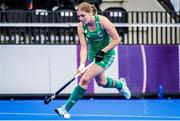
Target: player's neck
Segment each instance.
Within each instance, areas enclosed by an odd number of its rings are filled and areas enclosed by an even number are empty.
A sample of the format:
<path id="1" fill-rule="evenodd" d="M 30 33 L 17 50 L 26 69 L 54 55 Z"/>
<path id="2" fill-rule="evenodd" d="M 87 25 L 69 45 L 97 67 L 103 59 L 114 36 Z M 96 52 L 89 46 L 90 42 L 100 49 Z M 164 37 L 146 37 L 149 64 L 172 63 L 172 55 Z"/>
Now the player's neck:
<path id="1" fill-rule="evenodd" d="M 95 20 L 94 16 L 92 16 L 88 24 L 89 27 L 93 27 L 95 24 Z"/>

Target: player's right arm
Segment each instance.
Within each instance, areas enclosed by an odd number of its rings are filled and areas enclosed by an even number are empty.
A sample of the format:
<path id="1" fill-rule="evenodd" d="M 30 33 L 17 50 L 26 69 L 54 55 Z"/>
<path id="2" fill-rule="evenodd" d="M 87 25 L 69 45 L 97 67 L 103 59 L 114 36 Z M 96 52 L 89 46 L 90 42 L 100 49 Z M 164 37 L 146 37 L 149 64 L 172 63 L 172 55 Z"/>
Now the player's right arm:
<path id="1" fill-rule="evenodd" d="M 87 46 L 86 39 L 84 33 L 83 25 L 81 21 L 78 25 L 77 30 L 80 43 L 80 65 L 78 69 L 78 71 L 81 71 L 85 66 L 86 61 L 87 57 Z"/>

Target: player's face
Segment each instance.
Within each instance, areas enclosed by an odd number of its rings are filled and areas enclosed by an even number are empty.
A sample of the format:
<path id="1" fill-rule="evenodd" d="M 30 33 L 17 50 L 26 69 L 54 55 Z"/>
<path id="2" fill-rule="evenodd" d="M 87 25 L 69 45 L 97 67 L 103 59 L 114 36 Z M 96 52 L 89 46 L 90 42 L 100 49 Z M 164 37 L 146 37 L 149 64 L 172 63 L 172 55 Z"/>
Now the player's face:
<path id="1" fill-rule="evenodd" d="M 90 20 L 90 14 L 86 12 L 82 11 L 77 11 L 77 15 L 79 20 L 85 24 L 88 24 Z"/>

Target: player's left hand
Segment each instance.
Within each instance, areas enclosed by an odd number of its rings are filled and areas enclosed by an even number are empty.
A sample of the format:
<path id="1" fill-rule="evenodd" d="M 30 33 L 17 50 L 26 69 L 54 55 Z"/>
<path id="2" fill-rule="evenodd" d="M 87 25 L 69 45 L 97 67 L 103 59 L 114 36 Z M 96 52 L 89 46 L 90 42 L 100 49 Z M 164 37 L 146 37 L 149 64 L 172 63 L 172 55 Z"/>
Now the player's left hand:
<path id="1" fill-rule="evenodd" d="M 103 60 L 105 55 L 105 52 L 101 51 L 100 51 L 96 54 L 95 58 L 95 62 L 99 62 Z"/>

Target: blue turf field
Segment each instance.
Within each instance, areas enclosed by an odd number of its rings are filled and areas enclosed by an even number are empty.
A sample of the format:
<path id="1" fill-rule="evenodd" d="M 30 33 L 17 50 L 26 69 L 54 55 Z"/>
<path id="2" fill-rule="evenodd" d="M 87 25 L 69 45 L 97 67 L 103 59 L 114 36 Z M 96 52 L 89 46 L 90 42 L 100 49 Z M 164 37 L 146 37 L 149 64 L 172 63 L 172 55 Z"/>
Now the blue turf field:
<path id="1" fill-rule="evenodd" d="M 92 100 L 83 99 L 78 102 L 73 108 L 70 112 L 71 114 L 71 119 L 68 120 L 180 120 L 180 99 L 171 99 L 167 100 L 167 99 L 162 100 L 148 99 L 135 100 L 133 99 L 129 100 L 117 99 L 110 100 L 106 99 L 96 99 Z M 50 103 L 51 104 L 45 105 L 42 100 L 13 100 L 15 101 L 7 100 L 0 100 L 0 120 L 64 120 L 63 118 L 59 116 L 54 112 L 54 108 L 55 108 L 63 104 L 64 104 L 65 100 L 61 100 L 55 100 Z"/>

